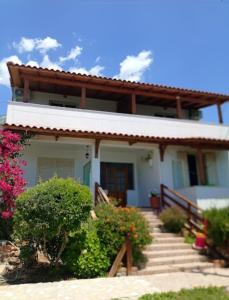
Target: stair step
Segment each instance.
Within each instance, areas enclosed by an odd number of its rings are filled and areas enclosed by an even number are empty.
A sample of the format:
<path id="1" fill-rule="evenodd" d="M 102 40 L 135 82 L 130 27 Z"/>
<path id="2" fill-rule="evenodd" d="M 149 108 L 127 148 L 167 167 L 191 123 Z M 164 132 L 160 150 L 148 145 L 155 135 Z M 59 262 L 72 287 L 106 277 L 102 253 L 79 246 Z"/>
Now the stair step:
<path id="1" fill-rule="evenodd" d="M 156 232 L 152 232 L 151 234 L 156 238 L 161 237 L 166 237 L 164 238 L 169 237 L 180 237 L 173 233 Z"/>
<path id="2" fill-rule="evenodd" d="M 143 251 L 144 255 L 145 255 L 149 258 L 166 257 L 171 257 L 184 255 L 186 256 L 193 255 L 199 252 L 197 252 L 197 251 L 190 248 L 191 249 L 171 249 L 161 250 L 159 249 L 158 251 L 152 250 L 147 250 Z"/>
<path id="3" fill-rule="evenodd" d="M 182 237 L 155 237 L 154 242 L 156 244 L 175 244 L 179 243 L 184 242 L 184 238 Z"/>
<path id="4" fill-rule="evenodd" d="M 178 250 L 185 249 L 189 249 L 192 247 L 188 244 L 184 243 L 173 243 L 175 244 L 167 243 L 157 243 L 156 245 L 154 241 L 153 243 L 145 247 L 145 250 L 155 251 L 168 250 L 172 250 L 176 249 Z"/>
<path id="5" fill-rule="evenodd" d="M 200 263 L 195 263 L 177 264 L 169 265 L 154 266 L 148 267 L 144 269 L 137 272 L 136 275 L 148 275 L 165 273 L 178 272 L 187 271 L 202 270 L 213 267 L 213 264 L 208 262 L 198 262 Z"/>
<path id="6" fill-rule="evenodd" d="M 150 258 L 147 263 L 146 266 L 146 267 L 150 266 L 169 265 L 169 266 L 175 264 L 195 263 L 201 262 L 205 262 L 207 261 L 207 257 L 196 254 L 188 256 L 183 255 L 181 256 L 168 257 Z"/>

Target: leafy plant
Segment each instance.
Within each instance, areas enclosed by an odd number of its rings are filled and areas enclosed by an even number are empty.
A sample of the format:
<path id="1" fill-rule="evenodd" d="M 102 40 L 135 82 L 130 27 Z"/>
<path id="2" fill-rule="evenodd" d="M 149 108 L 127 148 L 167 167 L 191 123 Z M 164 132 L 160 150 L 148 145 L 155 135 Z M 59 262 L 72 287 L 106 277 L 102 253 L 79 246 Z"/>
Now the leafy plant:
<path id="1" fill-rule="evenodd" d="M 95 211 L 98 218 L 95 222 L 95 225 L 97 229 L 97 233 L 101 243 L 102 247 L 107 250 L 110 262 L 113 263 L 114 260 L 125 239 L 126 234 L 129 233 L 132 242 L 134 262 L 137 263 L 140 257 L 139 252 L 144 246 L 148 244 L 152 241 L 152 237 L 151 237 L 148 223 L 138 210 L 135 208 L 129 208 L 117 207 L 110 205 L 104 205 L 102 204 L 97 206 Z"/>
<path id="2" fill-rule="evenodd" d="M 186 217 L 185 213 L 178 208 L 176 207 L 171 207 L 166 209 L 160 214 L 160 218 L 163 223 L 165 228 L 167 231 L 175 233 L 179 233 L 184 226 L 184 225 L 186 221 Z"/>
<path id="3" fill-rule="evenodd" d="M 14 237 L 29 244 L 33 244 L 35 248 L 40 248 L 52 264 L 57 264 L 68 242 L 70 232 L 75 231 L 80 228 L 81 224 L 87 220 L 92 206 L 92 197 L 88 188 L 70 178 L 68 179 L 54 177 L 49 180 L 40 183 L 36 186 L 28 190 L 19 196 L 16 202 L 17 207 L 14 218 Z"/>
<path id="4" fill-rule="evenodd" d="M 92 278 L 100 276 L 104 276 L 108 270 L 110 263 L 107 255 L 107 251 L 101 247 L 100 241 L 93 223 L 89 222 L 90 223 L 84 225 L 80 231 L 74 233 L 71 238 L 67 248 L 62 257 L 63 260 L 69 270 L 78 278 Z"/>
<path id="5" fill-rule="evenodd" d="M 205 211 L 204 213 L 204 217 L 208 220 L 208 236 L 213 242 L 215 246 L 224 246 L 229 240 L 229 205 L 228 207 L 219 209 L 215 208 L 210 209 Z"/>

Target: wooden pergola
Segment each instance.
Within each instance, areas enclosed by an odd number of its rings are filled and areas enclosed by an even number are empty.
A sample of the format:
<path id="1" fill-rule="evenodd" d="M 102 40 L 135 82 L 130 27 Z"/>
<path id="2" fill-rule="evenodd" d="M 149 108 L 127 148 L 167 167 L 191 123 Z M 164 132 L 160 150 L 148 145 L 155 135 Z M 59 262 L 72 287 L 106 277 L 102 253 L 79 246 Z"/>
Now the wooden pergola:
<path id="1" fill-rule="evenodd" d="M 61 71 L 57 71 L 15 64 L 9 61 L 8 66 L 12 87 L 24 88 L 23 101 L 28 103 L 29 99 L 29 90 L 44 92 L 55 93 L 65 95 L 71 95 L 80 97 L 80 108 L 83 109 L 87 107 L 87 97 L 91 98 L 108 100 L 117 102 L 117 112 L 136 114 L 136 104 L 144 104 L 164 107 L 165 108 L 171 107 L 176 109 L 176 118 L 182 118 L 182 109 L 194 110 L 204 108 L 213 105 L 217 105 L 219 123 L 223 123 L 223 117 L 221 105 L 229 100 L 229 96 L 220 94 L 171 87 L 151 84 L 139 83 L 113 79 L 109 78 L 84 75 Z"/>

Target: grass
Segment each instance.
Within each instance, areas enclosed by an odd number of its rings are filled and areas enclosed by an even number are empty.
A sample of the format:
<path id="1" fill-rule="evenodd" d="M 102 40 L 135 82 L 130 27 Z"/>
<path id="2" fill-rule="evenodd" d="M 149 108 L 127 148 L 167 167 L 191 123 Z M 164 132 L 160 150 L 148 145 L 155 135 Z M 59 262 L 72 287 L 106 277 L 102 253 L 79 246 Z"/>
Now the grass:
<path id="1" fill-rule="evenodd" d="M 173 292 L 163 293 L 157 294 L 159 293 L 153 294 L 147 294 L 139 298 L 139 300 L 229 300 L 229 295 L 225 290 L 224 288 L 212 287 L 208 287 L 210 288 L 200 288 L 188 289 L 184 289 L 179 292 Z"/>

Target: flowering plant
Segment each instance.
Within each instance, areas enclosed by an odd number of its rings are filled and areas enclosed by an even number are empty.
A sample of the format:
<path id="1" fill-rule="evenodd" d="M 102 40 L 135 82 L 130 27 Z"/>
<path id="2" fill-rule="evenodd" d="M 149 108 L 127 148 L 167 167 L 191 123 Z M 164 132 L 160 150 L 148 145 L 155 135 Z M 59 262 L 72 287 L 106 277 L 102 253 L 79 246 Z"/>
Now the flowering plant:
<path id="1" fill-rule="evenodd" d="M 159 195 L 159 193 L 157 189 L 154 189 L 150 191 L 148 196 L 151 197 L 158 197 Z"/>
<path id="2" fill-rule="evenodd" d="M 26 165 L 25 161 L 19 159 L 20 153 L 23 149 L 23 142 L 21 136 L 8 130 L 0 130 L 0 214 L 3 219 L 7 219 L 13 216 L 13 213 L 15 205 L 15 200 L 20 193 L 23 192 L 26 182 L 22 176 L 23 174 L 22 166 Z"/>

